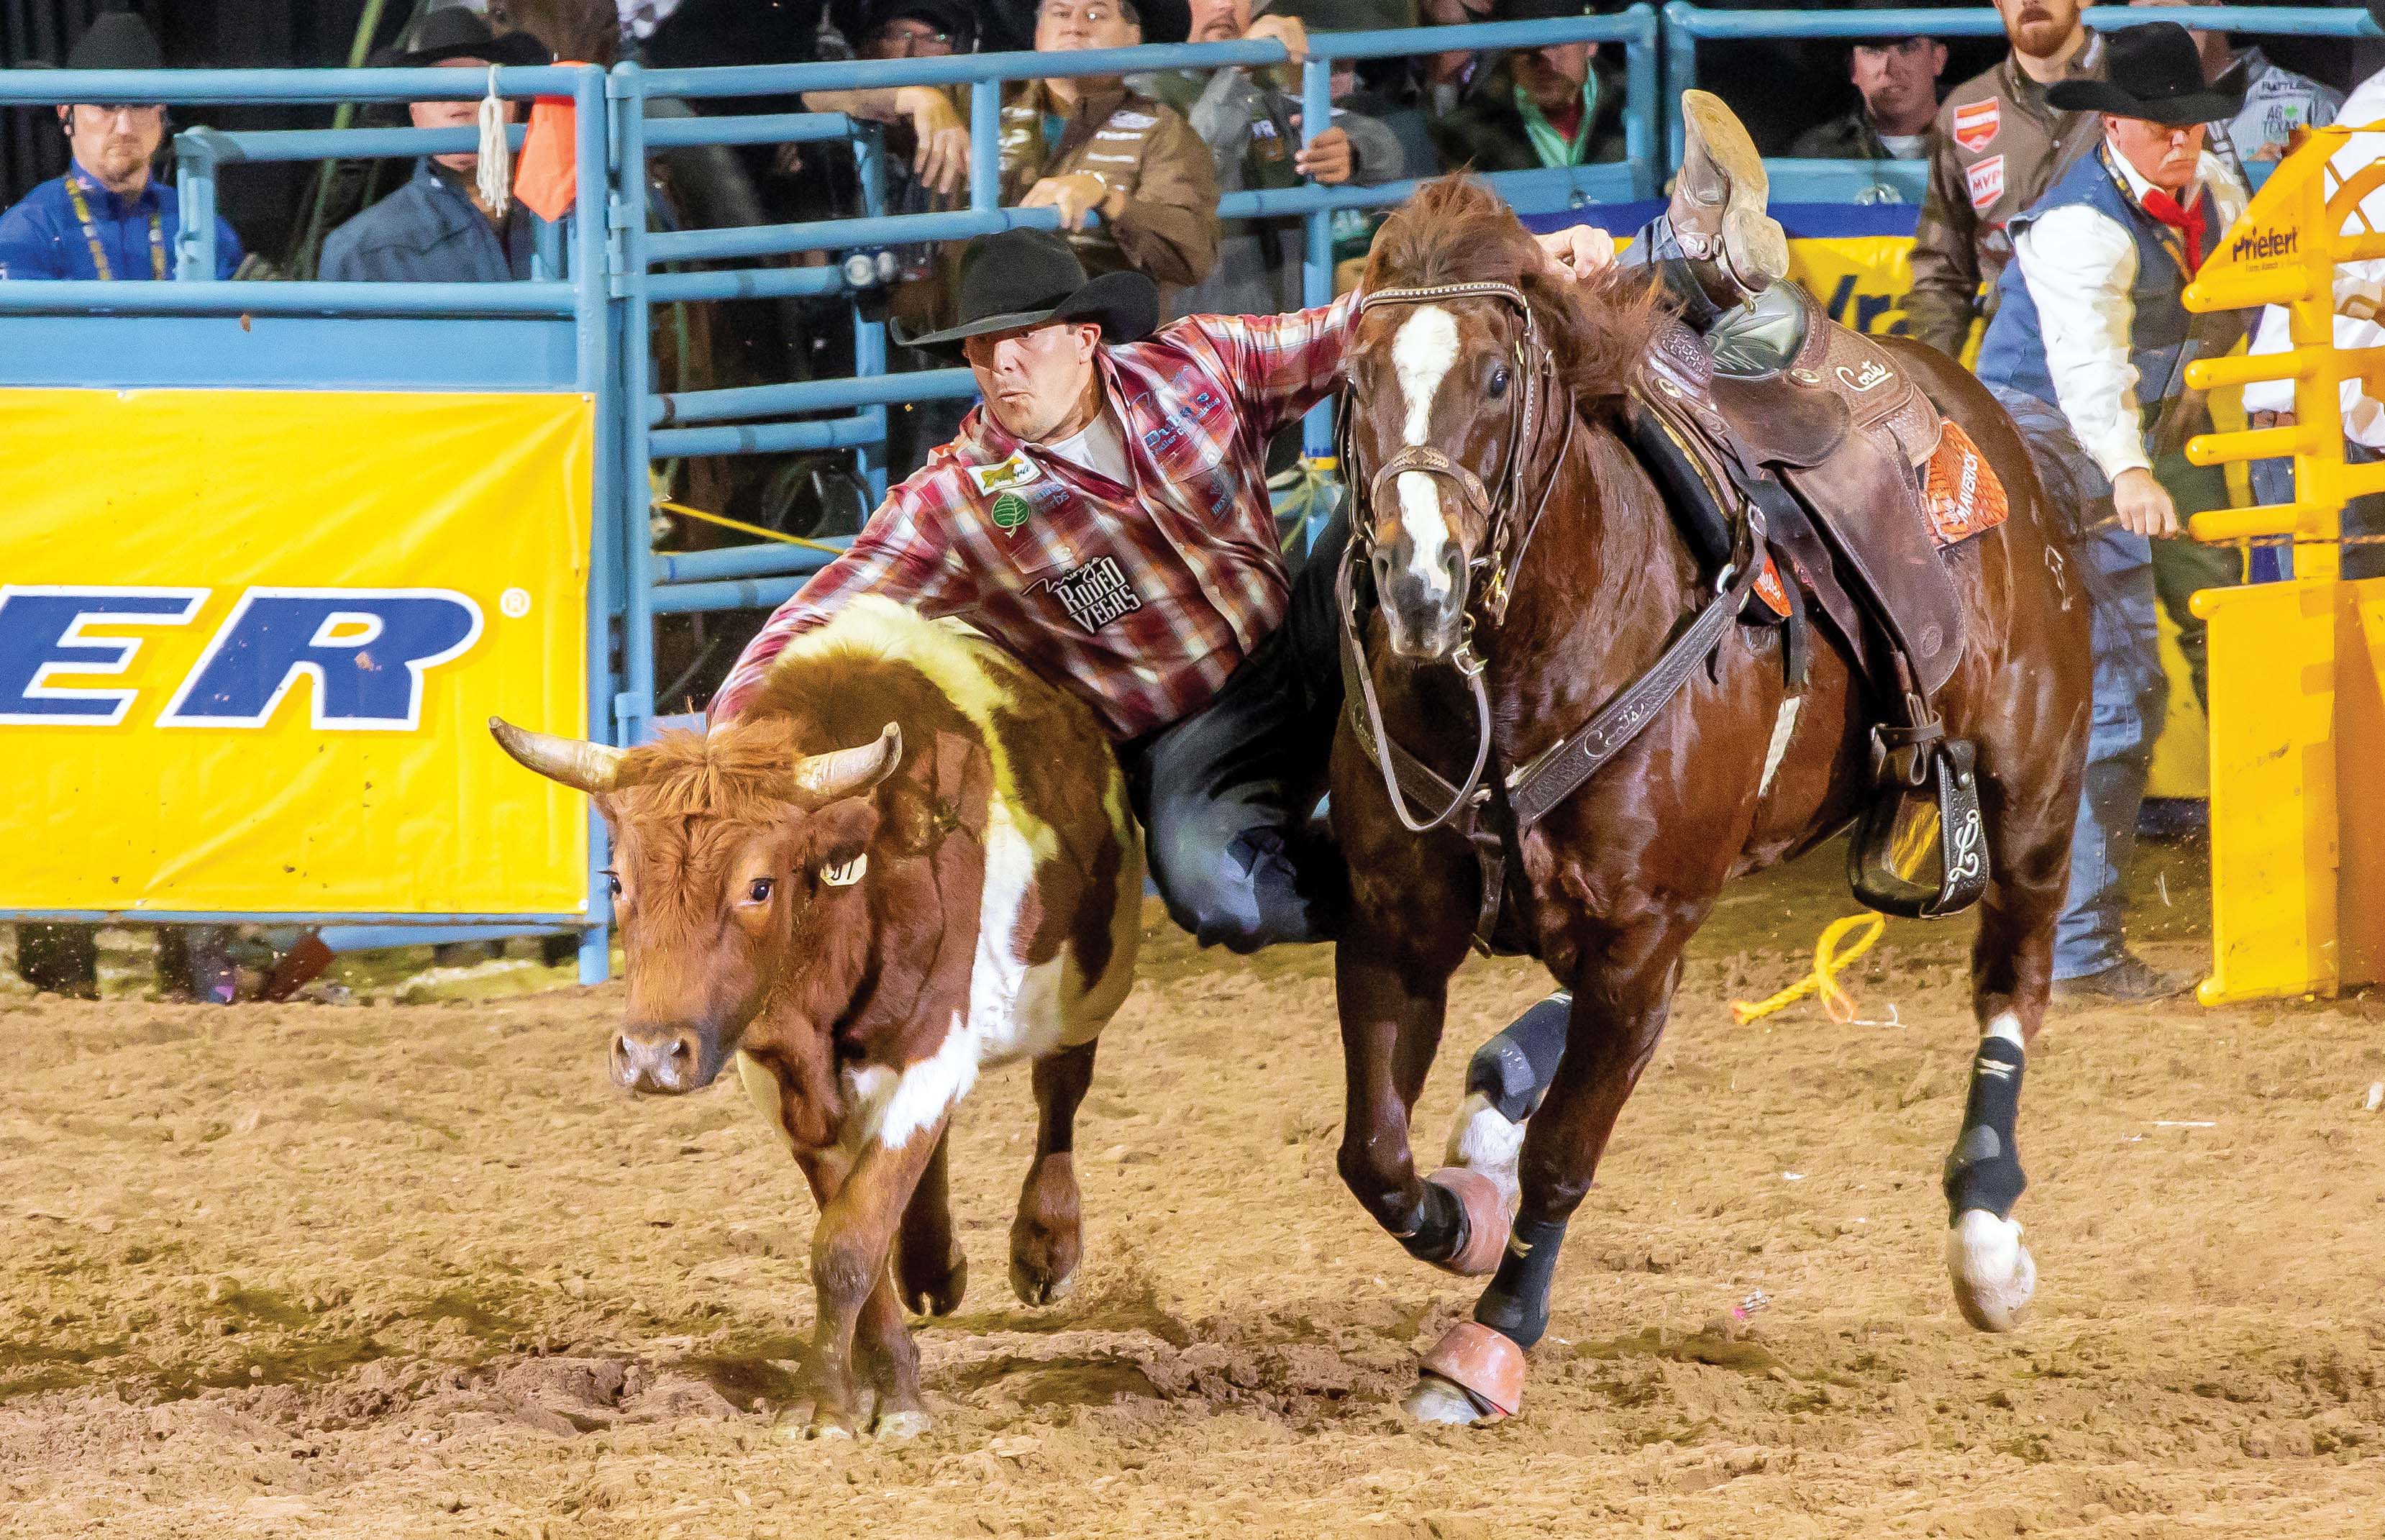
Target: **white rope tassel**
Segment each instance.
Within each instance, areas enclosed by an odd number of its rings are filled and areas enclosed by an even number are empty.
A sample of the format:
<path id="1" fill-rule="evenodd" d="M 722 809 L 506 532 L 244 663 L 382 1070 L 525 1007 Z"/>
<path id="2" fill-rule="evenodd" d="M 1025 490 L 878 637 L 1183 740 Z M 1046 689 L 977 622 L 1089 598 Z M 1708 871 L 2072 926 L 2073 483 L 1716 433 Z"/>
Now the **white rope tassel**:
<path id="1" fill-rule="evenodd" d="M 478 115 L 479 143 L 476 186 L 481 199 L 493 217 L 504 217 L 511 203 L 512 159 L 508 142 L 506 105 L 497 91 L 498 67 L 490 66 L 487 93 L 481 103 Z"/>

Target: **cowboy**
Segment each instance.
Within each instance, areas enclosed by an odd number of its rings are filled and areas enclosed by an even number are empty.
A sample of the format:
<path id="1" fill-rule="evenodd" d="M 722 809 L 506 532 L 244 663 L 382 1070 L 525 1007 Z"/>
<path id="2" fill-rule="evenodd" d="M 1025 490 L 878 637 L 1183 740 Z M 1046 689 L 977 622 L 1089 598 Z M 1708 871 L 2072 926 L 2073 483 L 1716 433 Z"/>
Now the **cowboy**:
<path id="1" fill-rule="evenodd" d="M 2092 608 L 2095 707 L 2065 910 L 2057 927 L 2054 965 L 2056 996 L 2149 1001 L 2179 993 L 2191 978 L 2154 969 L 2127 949 L 2122 932 L 2123 884 L 2166 688 L 2157 651 L 2153 541 L 2179 535 L 2181 514 L 2228 506 L 2221 472 L 2185 462 L 2183 440 L 2209 420 L 2183 379 L 2190 360 L 2228 351 L 2243 333 L 2239 317 L 2188 313 L 2181 297 L 2189 282 L 2248 198 L 2223 161 L 2204 152 L 2205 124 L 2233 117 L 2241 95 L 2205 83 L 2196 48 L 2182 26 L 2158 21 L 2119 31 L 2109 41 L 2106 79 L 2057 83 L 2047 94 L 2053 108 L 2098 114 L 2102 142 L 2012 224 L 2014 253 L 1979 357 L 1978 374 L 2011 412 L 2054 506 L 2074 510 L 2072 555 Z"/>
<path id="2" fill-rule="evenodd" d="M 1953 357 L 1961 357 L 1976 319 L 1992 311 L 1998 280 L 2011 251 L 2005 223 L 2034 202 L 2066 169 L 2093 147 L 2098 136 L 2092 115 L 2053 106 L 2046 93 L 2053 83 L 2099 74 L 2104 43 L 2081 23 L 2079 0 L 1995 0 L 2012 47 L 2004 61 L 1949 92 L 1938 114 L 1930 178 L 1910 257 L 1911 281 L 1904 307 L 1910 335 Z"/>
<path id="3" fill-rule="evenodd" d="M 155 163 L 164 141 L 167 113 L 162 104 L 73 104 L 56 109 L 73 160 L 64 176 L 41 183 L 0 219 L 0 278 L 100 281 L 165 281 L 172 275 L 181 219 L 178 200 L 155 177 Z M 145 22 L 136 15 L 112 10 L 97 17 L 66 58 L 69 69 L 156 70 L 165 68 L 162 52 Z M 231 279 L 243 267 L 243 247 L 229 223 L 217 218 L 216 279 Z"/>
<path id="4" fill-rule="evenodd" d="M 1330 940 L 1346 908 L 1348 876 L 1315 820 L 1341 702 L 1331 588 L 1347 514 L 1330 525 L 1296 575 L 1287 570 L 1264 477 L 1267 440 L 1339 386 L 1357 296 L 1284 316 L 1187 318 L 1158 330 L 1159 291 L 1147 274 L 1121 270 L 1089 279 L 1069 246 L 1045 232 L 1012 231 L 973 241 L 960 281 L 959 324 L 909 344 L 967 358 L 984 397 L 952 441 L 893 492 L 851 547 L 780 608 L 747 646 L 708 707 L 715 723 L 737 715 L 788 643 L 864 592 L 968 620 L 1092 707 L 1116 743 L 1148 844 L 1150 869 L 1172 919 L 1204 943 L 1248 952 L 1277 942 Z M 1786 244 L 1761 210 L 1765 173 L 1745 131 L 1710 94 L 1691 92 L 1685 158 L 1671 205 L 1642 239 L 1668 285 L 1691 289 L 1708 318 L 1780 277 Z M 1613 261 L 1614 242 L 1588 226 L 1539 238 L 1555 271 L 1580 277 Z M 1542 1001 L 1510 1033 L 1561 1045 L 1567 1007 Z"/>
<path id="5" fill-rule="evenodd" d="M 539 221 L 530 211 L 490 201 L 478 185 L 480 154 L 467 151 L 420 158 L 406 184 L 332 231 L 324 242 L 320 273 L 331 281 L 486 282 L 530 279 Z M 479 13 L 456 6 L 432 12 L 421 24 L 409 50 L 386 52 L 370 61 L 377 67 L 435 67 L 485 71 L 493 66 L 521 67 L 549 65 L 553 57 L 540 40 L 522 31 L 495 35 Z M 481 108 L 476 99 L 410 103 L 410 120 L 418 130 L 473 127 Z M 506 100 L 502 108 L 506 123 L 519 116 L 520 103 Z"/>

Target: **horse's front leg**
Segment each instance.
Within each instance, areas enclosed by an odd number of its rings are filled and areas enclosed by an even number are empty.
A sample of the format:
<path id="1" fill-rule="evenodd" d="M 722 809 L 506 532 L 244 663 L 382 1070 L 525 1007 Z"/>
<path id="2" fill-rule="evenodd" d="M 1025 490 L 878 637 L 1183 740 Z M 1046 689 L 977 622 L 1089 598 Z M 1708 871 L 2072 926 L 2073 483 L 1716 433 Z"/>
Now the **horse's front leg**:
<path id="1" fill-rule="evenodd" d="M 1410 1142 L 1410 1116 L 1440 1043 L 1445 1015 L 1447 981 L 1464 957 L 1468 921 L 1455 903 L 1433 903 L 1430 892 L 1398 895 L 1399 906 L 1359 903 L 1335 950 L 1336 994 L 1345 1058 L 1345 1128 L 1338 1159 L 1340 1175 L 1362 1206 L 1416 1258 L 1461 1272 L 1485 1272 L 1505 1240 L 1505 1207 L 1494 1183 L 1474 1171 L 1438 1171 L 1428 1181 L 1416 1173 Z"/>
<path id="2" fill-rule="evenodd" d="M 1525 1373 L 1524 1354 L 1547 1330 L 1551 1285 L 1567 1225 L 1591 1183 L 1616 1121 L 1662 1035 L 1678 976 L 1679 953 L 1693 925 L 1654 922 L 1582 954 L 1562 1059 L 1541 1108 L 1528 1122 L 1518 1167 L 1520 1196 L 1512 1233 L 1492 1282 L 1479 1300 L 1473 1321 L 1454 1326 L 1422 1360 L 1422 1377 L 1405 1408 L 1422 1421 L 1461 1424 L 1500 1420 L 1518 1409 Z"/>

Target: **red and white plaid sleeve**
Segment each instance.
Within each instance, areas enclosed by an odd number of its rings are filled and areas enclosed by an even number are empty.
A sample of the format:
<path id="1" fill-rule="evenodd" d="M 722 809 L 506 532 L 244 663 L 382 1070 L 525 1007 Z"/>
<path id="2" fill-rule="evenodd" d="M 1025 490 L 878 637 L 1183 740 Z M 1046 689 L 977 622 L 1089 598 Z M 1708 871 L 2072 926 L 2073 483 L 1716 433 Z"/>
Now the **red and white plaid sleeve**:
<path id="1" fill-rule="evenodd" d="M 776 610 L 744 649 L 707 707 L 707 722 L 715 725 L 736 715 L 755 695 L 772 662 L 795 637 L 824 623 L 853 596 L 870 593 L 907 606 L 933 618 L 967 610 L 978 598 L 973 579 L 951 549 L 945 523 L 951 510 L 939 492 L 944 477 L 933 469 L 893 489 L 848 550 L 817 573 Z"/>
<path id="2" fill-rule="evenodd" d="M 1240 394 L 1262 442 L 1330 394 L 1339 386 L 1358 297 L 1354 292 L 1326 307 L 1268 316 L 1192 316 L 1175 325 L 1196 335 L 1215 350 L 1222 366 L 1222 378 Z"/>

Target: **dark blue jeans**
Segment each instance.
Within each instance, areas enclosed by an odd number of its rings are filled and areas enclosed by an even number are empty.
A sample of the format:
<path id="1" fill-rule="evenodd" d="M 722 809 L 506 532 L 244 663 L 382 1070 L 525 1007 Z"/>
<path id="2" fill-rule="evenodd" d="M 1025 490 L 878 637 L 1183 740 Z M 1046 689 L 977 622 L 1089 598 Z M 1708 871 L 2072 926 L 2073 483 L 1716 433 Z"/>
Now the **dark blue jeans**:
<path id="1" fill-rule="evenodd" d="M 1294 575 L 1286 623 L 1244 658 L 1209 704 L 1182 720 L 1118 746 L 1135 813 L 1144 828 L 1150 870 L 1172 920 L 1201 941 L 1245 954 L 1280 942 L 1320 942 L 1336 936 L 1348 906 L 1348 880 L 1342 856 L 1318 813 L 1342 697 L 1333 594 L 1335 570 L 1349 535 L 1346 511 L 1330 522 Z"/>
<path id="2" fill-rule="evenodd" d="M 2254 499 L 2261 504 L 2289 504 L 2294 497 L 2292 463 L 2289 458 L 2254 461 L 2249 468 Z M 2372 495 L 2352 500 L 2341 511 L 2342 535 L 2385 535 L 2385 495 Z M 2385 543 L 2342 545 L 2341 574 L 2345 581 L 2385 576 Z M 2293 576 L 2292 547 L 2263 547 L 2255 550 L 2254 571 L 2257 582 Z M 2348 463 L 2377 463 L 2380 453 L 2347 440 L 2344 455 Z"/>

